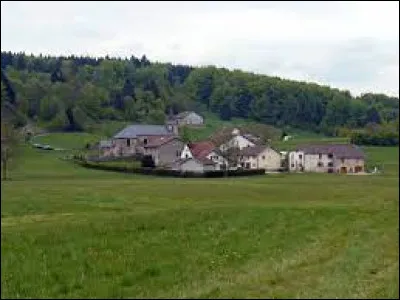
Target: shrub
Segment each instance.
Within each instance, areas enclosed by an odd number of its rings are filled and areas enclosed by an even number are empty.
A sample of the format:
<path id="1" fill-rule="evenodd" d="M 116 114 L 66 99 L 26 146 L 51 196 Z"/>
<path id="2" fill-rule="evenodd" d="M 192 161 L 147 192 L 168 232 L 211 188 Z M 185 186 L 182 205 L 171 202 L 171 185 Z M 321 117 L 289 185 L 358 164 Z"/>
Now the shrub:
<path id="1" fill-rule="evenodd" d="M 265 173 L 265 169 L 249 169 L 251 170 L 243 169 L 240 169 L 236 170 L 229 170 L 228 172 L 228 176 L 247 176 L 260 175 L 264 175 Z"/>
<path id="2" fill-rule="evenodd" d="M 75 156 L 74 159 L 75 163 L 87 168 L 109 171 L 140 174 L 147 175 L 163 176 L 172 177 L 195 178 L 213 178 L 224 177 L 225 175 L 232 176 L 242 176 L 265 175 L 265 169 L 247 170 L 231 170 L 227 172 L 223 171 L 207 171 L 203 173 L 187 171 L 182 172 L 177 170 L 160 169 L 149 167 L 130 167 L 122 165 L 109 165 L 91 161 L 87 161 L 79 156 Z"/>
<path id="3" fill-rule="evenodd" d="M 143 156 L 143 157 L 141 161 L 141 164 L 142 168 L 155 168 L 155 163 L 151 155 L 147 155 Z"/>

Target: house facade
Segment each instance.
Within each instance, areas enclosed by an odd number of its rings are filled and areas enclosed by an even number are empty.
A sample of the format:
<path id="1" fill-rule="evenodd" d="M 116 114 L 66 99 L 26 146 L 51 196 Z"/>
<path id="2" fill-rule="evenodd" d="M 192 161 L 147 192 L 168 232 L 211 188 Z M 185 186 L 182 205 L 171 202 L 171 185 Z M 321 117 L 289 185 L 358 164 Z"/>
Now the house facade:
<path id="1" fill-rule="evenodd" d="M 181 113 L 180 113 L 172 117 L 171 117 L 170 121 L 172 121 L 179 126 L 185 126 L 183 125 L 190 126 L 200 126 L 204 125 L 204 118 L 198 114 L 192 111 L 186 111 Z"/>
<path id="2" fill-rule="evenodd" d="M 166 165 L 171 162 L 180 159 L 182 151 L 186 145 L 177 137 L 148 137 L 148 141 L 146 145 L 143 145 L 143 155 L 151 155 L 156 166 L 161 166 Z"/>
<path id="3" fill-rule="evenodd" d="M 126 156 L 133 155 L 139 153 L 143 153 L 144 149 L 144 146 L 146 146 L 150 138 L 173 137 L 178 135 L 177 126 L 172 124 L 167 124 L 165 125 L 134 125 L 128 126 L 116 134 L 112 139 L 112 144 L 113 146 L 110 152 L 115 156 Z"/>
<path id="4" fill-rule="evenodd" d="M 191 151 L 188 145 L 185 144 L 181 153 L 181 154 L 180 158 L 182 159 L 193 158 L 192 152 Z"/>
<path id="5" fill-rule="evenodd" d="M 307 172 L 330 173 L 356 173 L 365 172 L 365 155 L 361 149 L 355 145 L 341 144 L 336 145 L 312 145 L 300 147 L 295 151 L 289 152 L 289 171 L 296 172 Z"/>
<path id="6" fill-rule="evenodd" d="M 211 161 L 206 159 L 189 158 L 187 159 L 180 159 L 172 163 L 167 166 L 169 169 L 184 172 L 190 172 L 203 173 L 206 171 L 214 171 L 216 170 L 215 163 Z"/>
<path id="7" fill-rule="evenodd" d="M 267 171 L 278 171 L 281 167 L 281 156 L 279 152 L 275 150 L 268 146 L 254 146 L 252 147 L 243 148 L 239 153 L 239 159 L 238 161 L 241 168 L 248 169 L 264 169 Z"/>

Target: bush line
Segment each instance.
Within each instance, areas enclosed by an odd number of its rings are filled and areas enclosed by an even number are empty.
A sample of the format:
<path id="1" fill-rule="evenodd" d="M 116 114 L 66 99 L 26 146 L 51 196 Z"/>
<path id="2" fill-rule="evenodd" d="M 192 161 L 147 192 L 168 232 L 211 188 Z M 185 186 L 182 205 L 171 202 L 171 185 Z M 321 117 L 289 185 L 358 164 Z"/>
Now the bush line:
<path id="1" fill-rule="evenodd" d="M 265 170 L 263 169 L 242 170 L 216 171 L 205 171 L 204 173 L 185 171 L 172 170 L 152 168 L 139 168 L 124 166 L 116 166 L 104 165 L 99 163 L 82 160 L 75 158 L 74 157 L 73 161 L 83 167 L 88 168 L 109 171 L 125 173 L 130 173 L 148 175 L 162 176 L 171 177 L 194 178 L 216 178 L 228 176 L 244 176 L 265 175 Z"/>

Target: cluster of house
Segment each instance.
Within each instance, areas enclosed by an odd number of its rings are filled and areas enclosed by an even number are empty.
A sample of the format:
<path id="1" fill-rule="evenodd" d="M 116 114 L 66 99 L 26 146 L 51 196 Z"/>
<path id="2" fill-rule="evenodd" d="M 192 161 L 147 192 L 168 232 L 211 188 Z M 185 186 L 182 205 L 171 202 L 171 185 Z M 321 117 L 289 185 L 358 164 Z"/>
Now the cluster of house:
<path id="1" fill-rule="evenodd" d="M 262 144 L 261 139 L 250 134 L 243 134 L 235 128 L 231 133 L 216 141 L 207 140 L 194 143 L 186 143 L 180 138 L 178 130 L 181 125 L 199 125 L 203 124 L 203 119 L 193 112 L 186 112 L 168 120 L 165 125 L 131 125 L 118 132 L 111 140 L 99 142 L 99 148 L 101 156 L 131 156 L 139 154 L 151 156 L 157 167 L 174 170 L 198 172 L 217 170 L 242 168 L 247 169 L 263 169 L 267 171 L 278 171 L 286 164 L 291 172 L 328 172 L 355 173 L 364 172 L 364 153 L 354 145 L 311 145 L 299 148 L 291 152 L 281 152 L 268 145 Z"/>

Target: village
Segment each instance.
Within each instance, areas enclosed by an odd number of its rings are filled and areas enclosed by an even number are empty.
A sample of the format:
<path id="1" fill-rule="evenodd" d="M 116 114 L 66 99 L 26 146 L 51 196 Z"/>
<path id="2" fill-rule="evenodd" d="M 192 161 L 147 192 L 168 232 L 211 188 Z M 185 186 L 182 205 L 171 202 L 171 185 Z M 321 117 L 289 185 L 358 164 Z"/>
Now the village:
<path id="1" fill-rule="evenodd" d="M 99 158 L 111 158 L 140 156 L 150 158 L 156 168 L 185 172 L 203 172 L 241 169 L 250 170 L 263 169 L 267 173 L 287 171 L 292 172 L 306 172 L 329 173 L 356 174 L 365 173 L 365 155 L 359 147 L 349 144 L 303 145 L 292 151 L 279 151 L 253 134 L 242 132 L 236 128 L 217 141 L 205 140 L 197 142 L 184 142 L 179 133 L 181 126 L 203 126 L 204 121 L 203 117 L 192 111 L 168 117 L 164 125 L 144 125 L 140 124 L 128 126 L 114 135 L 110 140 L 101 140 L 97 146 Z"/>

